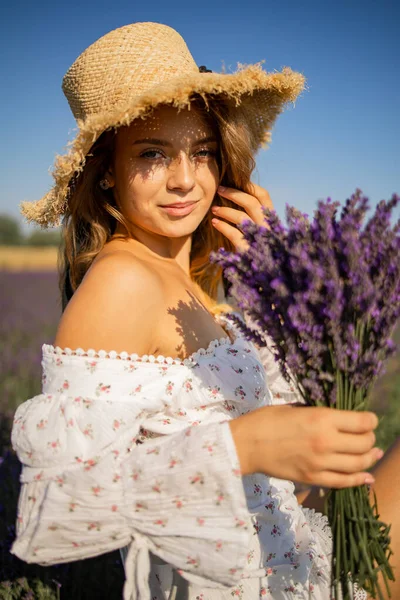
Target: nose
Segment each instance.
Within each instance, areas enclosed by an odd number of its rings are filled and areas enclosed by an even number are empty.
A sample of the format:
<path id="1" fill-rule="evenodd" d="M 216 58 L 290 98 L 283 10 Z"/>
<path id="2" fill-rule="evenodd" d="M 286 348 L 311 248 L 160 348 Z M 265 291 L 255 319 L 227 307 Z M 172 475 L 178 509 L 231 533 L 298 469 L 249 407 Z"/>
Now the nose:
<path id="1" fill-rule="evenodd" d="M 185 191 L 189 191 L 194 187 L 195 183 L 194 168 L 188 156 L 183 151 L 176 158 L 175 160 L 171 161 L 169 169 L 168 184 L 168 188 L 172 190 L 175 189 L 179 189 Z"/>

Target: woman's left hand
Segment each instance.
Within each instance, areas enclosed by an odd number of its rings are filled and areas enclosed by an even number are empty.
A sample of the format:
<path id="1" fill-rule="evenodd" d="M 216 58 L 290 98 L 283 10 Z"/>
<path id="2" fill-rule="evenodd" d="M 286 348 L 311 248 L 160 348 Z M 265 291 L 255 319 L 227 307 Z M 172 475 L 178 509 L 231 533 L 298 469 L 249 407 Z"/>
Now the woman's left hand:
<path id="1" fill-rule="evenodd" d="M 217 193 L 230 201 L 235 202 L 246 211 L 247 215 L 242 211 L 227 207 L 215 206 L 212 207 L 212 213 L 219 219 L 212 219 L 213 226 L 230 240 L 234 244 L 236 251 L 247 251 L 248 245 L 239 229 L 241 223 L 249 219 L 258 225 L 265 225 L 265 217 L 262 211 L 262 207 L 266 207 L 272 210 L 274 209 L 270 196 L 267 190 L 256 184 L 251 182 L 253 189 L 253 195 L 228 187 L 223 188 L 217 187 Z M 220 217 L 235 224 L 237 227 L 230 225 L 224 221 L 219 220 Z"/>

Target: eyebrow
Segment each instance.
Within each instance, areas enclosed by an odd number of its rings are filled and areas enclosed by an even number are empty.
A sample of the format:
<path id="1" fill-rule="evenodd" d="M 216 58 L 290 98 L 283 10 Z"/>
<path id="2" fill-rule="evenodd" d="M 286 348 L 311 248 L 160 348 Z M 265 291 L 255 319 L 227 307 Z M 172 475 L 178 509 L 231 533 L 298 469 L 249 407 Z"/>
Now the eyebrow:
<path id="1" fill-rule="evenodd" d="M 139 139 L 134 141 L 132 145 L 145 144 L 152 144 L 171 148 L 172 144 L 166 140 L 155 138 L 145 138 Z M 217 142 L 217 139 L 213 136 L 209 136 L 199 139 L 193 143 L 193 146 L 213 142 Z"/>

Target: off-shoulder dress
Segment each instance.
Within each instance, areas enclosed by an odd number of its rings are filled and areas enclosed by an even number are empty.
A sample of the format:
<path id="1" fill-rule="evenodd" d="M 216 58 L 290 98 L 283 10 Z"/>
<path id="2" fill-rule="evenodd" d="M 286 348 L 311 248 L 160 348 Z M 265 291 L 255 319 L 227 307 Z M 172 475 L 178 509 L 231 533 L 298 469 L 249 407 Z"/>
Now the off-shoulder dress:
<path id="1" fill-rule="evenodd" d="M 187 600 L 295 600 L 302 599 L 329 600 L 330 590 L 331 531 L 325 516 L 298 504 L 292 482 L 260 474 L 242 476 L 228 421 L 264 405 L 300 401 L 280 374 L 271 351 L 248 341 L 226 315 L 215 317 L 227 334 L 184 360 L 122 353 L 42 346 L 42 393 L 23 402 L 16 410 L 11 439 L 23 467 L 17 521 L 17 535 L 11 551 L 24 561 L 48 565 L 82 559 L 120 549 L 125 567 L 124 600 L 169 600 L 174 572 L 187 584 Z"/>

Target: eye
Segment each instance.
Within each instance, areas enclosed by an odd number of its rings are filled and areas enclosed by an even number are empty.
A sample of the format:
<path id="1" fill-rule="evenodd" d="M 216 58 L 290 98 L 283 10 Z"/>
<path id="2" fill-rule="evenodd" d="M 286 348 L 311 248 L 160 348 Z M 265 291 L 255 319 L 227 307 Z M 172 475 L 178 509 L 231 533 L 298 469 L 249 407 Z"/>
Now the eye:
<path id="1" fill-rule="evenodd" d="M 163 157 L 164 157 L 163 153 L 160 150 L 156 149 L 151 149 L 141 153 L 139 156 L 148 159 L 156 159 L 161 158 L 154 155 L 159 154 L 160 154 L 162 158 Z M 194 155 L 200 158 L 216 157 L 216 152 L 212 150 L 208 149 L 205 148 L 198 151 L 198 152 Z M 201 153 L 205 153 L 206 154 L 201 154 Z"/>
<path id="2" fill-rule="evenodd" d="M 209 155 L 207 156 L 202 156 L 201 158 L 213 157 L 216 156 L 216 152 L 212 150 L 208 149 L 201 149 L 195 154 L 203 153 L 201 152 L 206 153 Z"/>
<path id="3" fill-rule="evenodd" d="M 157 154 L 162 154 L 161 151 L 157 150 L 153 149 L 155 150 L 148 150 L 140 154 L 140 157 L 149 158 L 157 158 L 159 157 L 152 156 L 148 156 L 150 153 L 150 155 L 153 154 L 153 155 L 159 153 Z"/>

